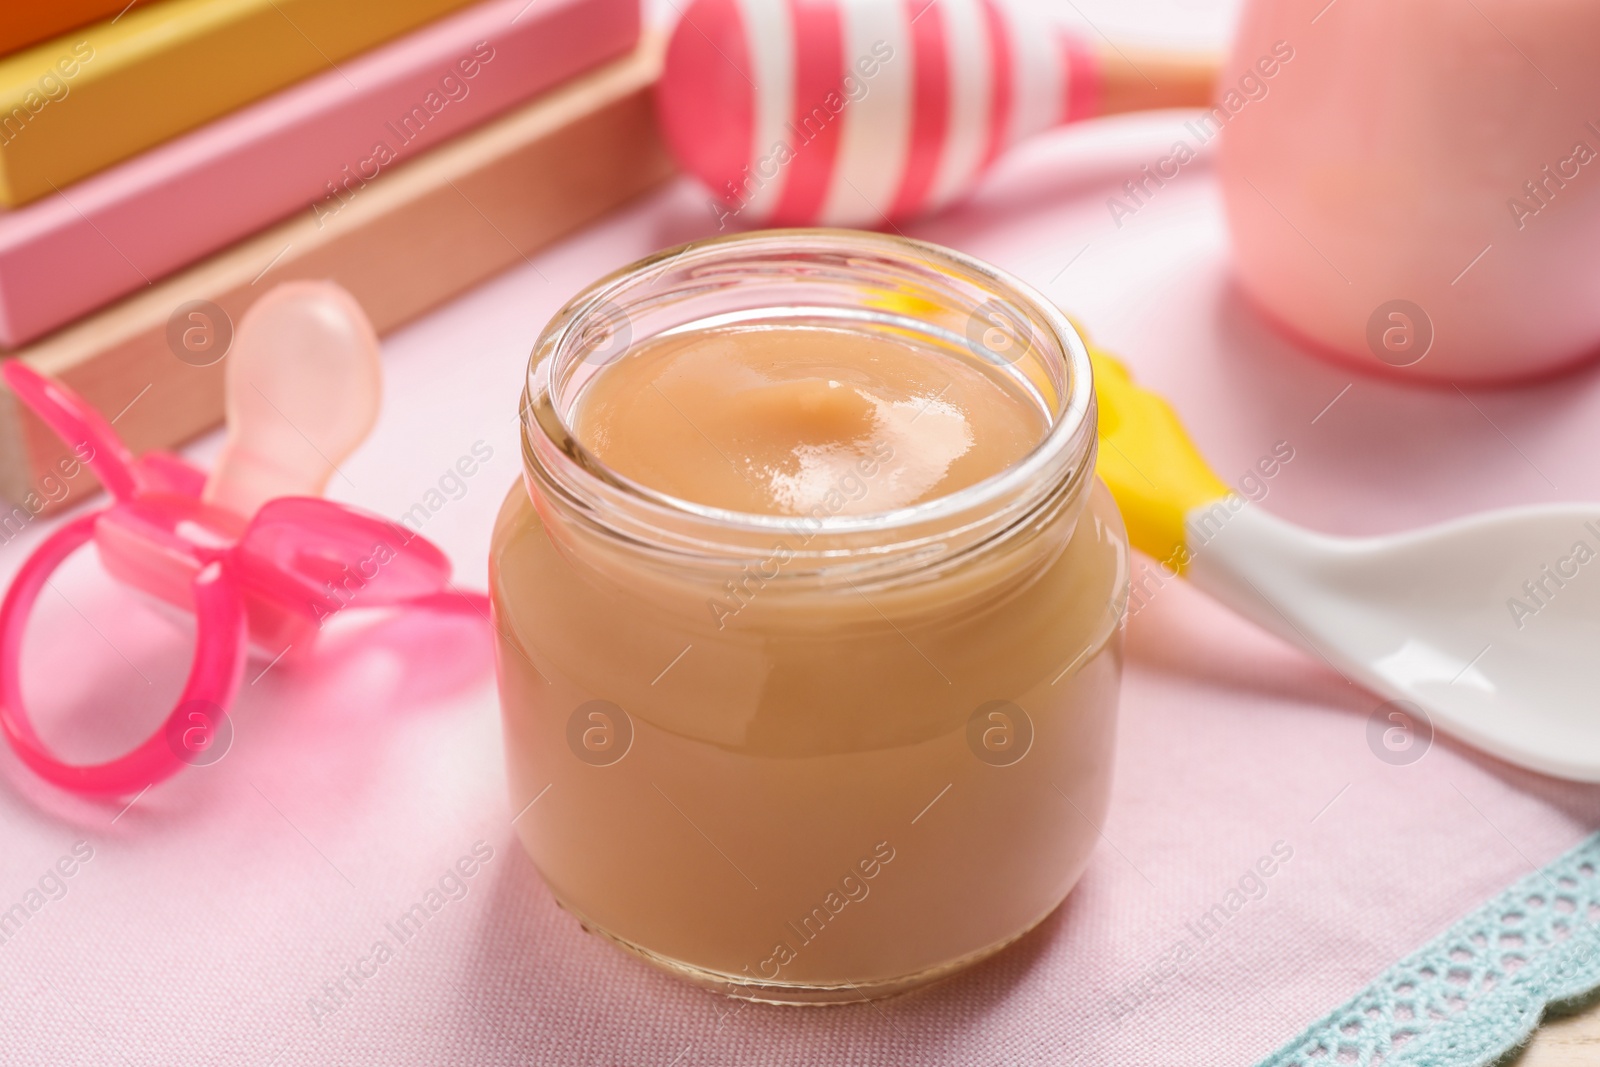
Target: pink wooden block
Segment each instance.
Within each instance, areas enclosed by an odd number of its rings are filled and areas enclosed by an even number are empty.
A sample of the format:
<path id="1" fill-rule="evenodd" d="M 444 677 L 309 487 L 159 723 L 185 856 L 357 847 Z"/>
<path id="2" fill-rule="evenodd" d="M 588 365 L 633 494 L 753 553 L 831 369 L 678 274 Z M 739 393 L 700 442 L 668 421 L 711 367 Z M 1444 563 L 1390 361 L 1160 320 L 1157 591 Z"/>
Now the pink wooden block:
<path id="1" fill-rule="evenodd" d="M 23 208 L 0 214 L 0 346 L 16 347 L 195 261 L 296 211 L 333 212 L 374 176 L 633 46 L 639 35 L 639 0 L 487 0 Z"/>

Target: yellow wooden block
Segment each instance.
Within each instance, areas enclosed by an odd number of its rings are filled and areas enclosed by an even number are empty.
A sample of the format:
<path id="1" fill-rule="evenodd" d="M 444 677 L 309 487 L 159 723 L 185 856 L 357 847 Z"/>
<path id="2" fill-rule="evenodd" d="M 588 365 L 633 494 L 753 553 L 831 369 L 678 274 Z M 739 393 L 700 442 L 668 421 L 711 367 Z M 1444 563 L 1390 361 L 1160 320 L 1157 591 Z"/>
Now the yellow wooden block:
<path id="1" fill-rule="evenodd" d="M 99 19 L 117 16 L 127 5 L 127 0 L 52 0 L 48 3 L 15 1 L 10 3 L 0 3 L 0 53 L 9 53 Z"/>
<path id="2" fill-rule="evenodd" d="M 138 5 L 116 18 L 87 26 L 0 59 L 0 203 L 12 207 L 38 198 L 305 77 L 328 70 L 346 58 L 464 5 L 471 0 L 169 0 L 149 7 Z"/>

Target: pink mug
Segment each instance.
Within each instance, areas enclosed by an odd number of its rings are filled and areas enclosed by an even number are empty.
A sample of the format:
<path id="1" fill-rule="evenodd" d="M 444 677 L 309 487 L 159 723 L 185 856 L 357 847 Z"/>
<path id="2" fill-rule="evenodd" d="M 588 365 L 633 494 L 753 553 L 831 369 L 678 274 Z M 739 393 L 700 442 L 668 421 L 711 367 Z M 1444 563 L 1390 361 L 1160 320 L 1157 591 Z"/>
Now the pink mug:
<path id="1" fill-rule="evenodd" d="M 1246 0 L 1211 120 L 1226 130 L 1219 143 L 1218 171 L 1243 289 L 1268 317 L 1317 350 L 1368 369 L 1437 381 L 1488 382 L 1530 378 L 1561 370 L 1600 351 L 1600 6 L 1585 0 Z M 1255 73 L 1263 57 L 1281 67 L 1270 80 Z"/>

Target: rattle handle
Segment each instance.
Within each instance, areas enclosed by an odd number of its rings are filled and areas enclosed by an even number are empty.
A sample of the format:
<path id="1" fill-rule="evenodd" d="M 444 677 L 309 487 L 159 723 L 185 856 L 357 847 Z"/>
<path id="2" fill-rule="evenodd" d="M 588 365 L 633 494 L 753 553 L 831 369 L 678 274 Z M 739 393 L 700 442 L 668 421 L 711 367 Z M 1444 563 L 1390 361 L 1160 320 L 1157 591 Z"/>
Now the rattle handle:
<path id="1" fill-rule="evenodd" d="M 1181 52 L 1123 47 L 1101 41 L 1093 49 L 1101 68 L 1098 106 L 1095 113 L 1101 115 L 1166 108 L 1204 107 L 1211 105 L 1221 62 L 1220 55 L 1200 52 Z"/>

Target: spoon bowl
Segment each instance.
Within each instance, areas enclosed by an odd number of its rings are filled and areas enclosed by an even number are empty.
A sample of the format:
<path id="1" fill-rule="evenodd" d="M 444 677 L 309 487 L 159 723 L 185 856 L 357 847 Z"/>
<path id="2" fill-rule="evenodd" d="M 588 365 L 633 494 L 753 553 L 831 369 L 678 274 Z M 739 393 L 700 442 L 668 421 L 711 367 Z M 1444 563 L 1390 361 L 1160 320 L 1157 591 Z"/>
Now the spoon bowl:
<path id="1" fill-rule="evenodd" d="M 1317 534 L 1246 505 L 1202 545 L 1191 522 L 1193 555 L 1187 574 L 1196 586 L 1255 622 L 1325 660 L 1348 679 L 1390 700 L 1412 701 L 1439 728 L 1504 759 L 1562 778 L 1600 782 L 1600 580 L 1600 523 L 1600 504 L 1570 504 L 1498 510 L 1388 537 L 1344 538 Z"/>

